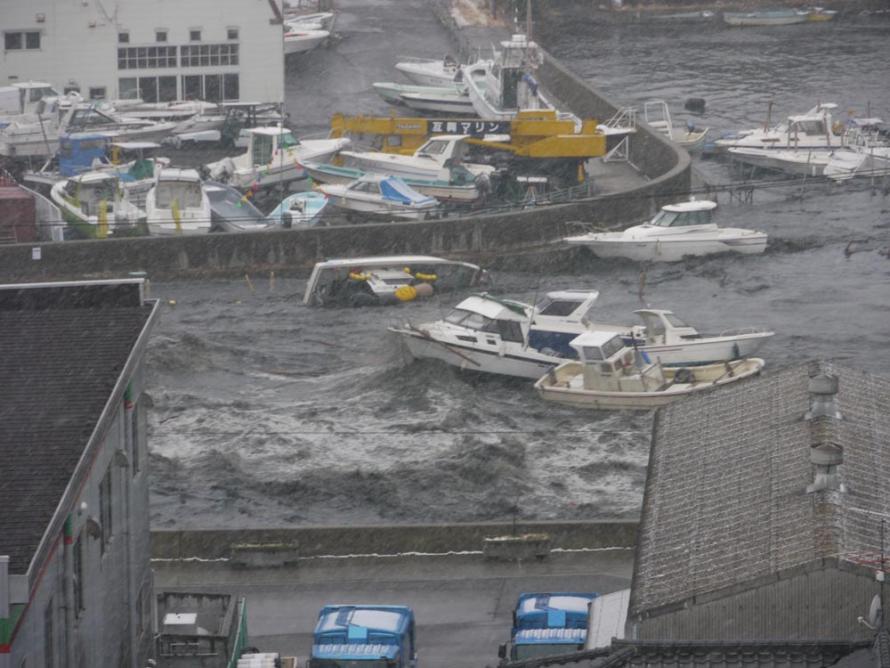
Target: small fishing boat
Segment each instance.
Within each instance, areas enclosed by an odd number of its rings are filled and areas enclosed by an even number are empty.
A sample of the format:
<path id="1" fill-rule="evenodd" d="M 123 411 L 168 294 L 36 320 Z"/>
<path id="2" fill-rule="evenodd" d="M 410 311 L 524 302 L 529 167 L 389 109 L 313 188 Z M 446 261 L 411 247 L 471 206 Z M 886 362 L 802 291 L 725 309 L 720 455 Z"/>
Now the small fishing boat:
<path id="1" fill-rule="evenodd" d="M 209 200 L 211 211 L 211 231 L 238 232 L 266 231 L 280 228 L 276 222 L 270 219 L 265 215 L 250 201 L 250 197 L 231 186 L 217 182 L 204 182 L 204 188 Z"/>
<path id="2" fill-rule="evenodd" d="M 435 213 L 440 203 L 434 198 L 419 193 L 398 177 L 367 174 L 347 185 L 329 184 L 317 186 L 318 190 L 328 197 L 332 205 L 352 213 L 357 213 L 374 217 L 395 218 L 407 220 L 422 220 L 428 218 Z"/>
<path id="3" fill-rule="evenodd" d="M 226 180 L 236 187 L 243 189 L 260 189 L 274 187 L 304 178 L 306 174 L 302 164 L 306 160 L 325 161 L 350 144 L 349 138 L 310 140 L 298 140 L 288 129 L 280 127 L 259 127 L 247 129 L 250 139 L 247 152 L 233 158 L 229 157 L 206 165 L 211 179 L 219 181 Z"/>
<path id="4" fill-rule="evenodd" d="M 796 24 L 807 22 L 811 12 L 805 10 L 785 9 L 772 10 L 745 12 L 723 12 L 723 21 L 731 26 L 743 27 L 764 26 L 774 26 Z"/>
<path id="5" fill-rule="evenodd" d="M 778 171 L 792 175 L 807 176 L 821 176 L 834 152 L 809 148 L 769 149 L 749 147 L 736 147 L 728 149 L 729 156 L 734 160 L 757 168 Z"/>
<path id="6" fill-rule="evenodd" d="M 488 192 L 487 177 L 476 177 L 461 164 L 443 170 L 448 180 L 402 177 L 405 182 L 419 193 L 444 201 L 463 202 L 472 202 Z M 331 184 L 348 184 L 364 176 L 366 172 L 361 169 L 330 164 L 307 161 L 303 165 L 309 177 L 318 183 Z"/>
<path id="7" fill-rule="evenodd" d="M 442 59 L 438 60 L 420 59 L 409 59 L 396 63 L 395 68 L 416 84 L 426 86 L 440 86 L 454 81 L 460 69 L 459 63 L 451 55 L 447 55 Z"/>
<path id="8" fill-rule="evenodd" d="M 457 85 L 445 86 L 423 86 L 385 82 L 373 83 L 374 89 L 383 99 L 392 104 L 404 105 L 422 112 L 470 115 L 475 116 L 475 110 L 466 92 L 466 87 Z"/>
<path id="9" fill-rule="evenodd" d="M 379 151 L 360 151 L 342 150 L 340 154 L 347 166 L 354 166 L 364 171 L 397 176 L 401 178 L 411 178 L 428 180 L 451 181 L 450 174 L 451 167 L 461 164 L 476 177 L 480 175 L 490 175 L 494 170 L 493 166 L 461 162 L 468 149 L 465 140 L 469 137 L 462 135 L 443 135 L 432 137 L 415 151 L 413 155 L 409 156 Z"/>
<path id="10" fill-rule="evenodd" d="M 293 22 L 285 21 L 284 46 L 284 53 L 288 55 L 308 52 L 318 47 L 326 40 L 330 37 L 330 32 L 326 30 L 307 28 L 303 25 L 297 22 Z"/>
<path id="11" fill-rule="evenodd" d="M 67 223 L 83 238 L 105 238 L 133 228 L 140 222 L 145 220 L 145 212 L 129 201 L 117 175 L 109 172 L 97 171 L 84 173 L 74 177 L 57 182 L 51 189 L 51 199 L 58 207 Z"/>
<path id="12" fill-rule="evenodd" d="M 768 111 L 766 122 L 761 127 L 739 132 L 734 135 L 716 140 L 714 144 L 717 149 L 750 148 L 774 150 L 783 149 L 809 149 L 829 151 L 845 144 L 847 127 L 843 122 L 833 120 L 832 113 L 838 106 L 834 103 L 820 103 L 803 114 L 789 116 L 786 121 L 773 126 L 770 125 L 770 112 Z M 856 125 L 856 119 L 851 119 L 851 124 Z"/>
<path id="13" fill-rule="evenodd" d="M 535 379 L 562 362 L 577 356 L 570 342 L 583 332 L 596 331 L 620 334 L 624 340 L 665 365 L 697 365 L 740 358 L 754 353 L 774 333 L 752 329 L 723 332 L 717 335 L 703 335 L 677 318 L 671 311 L 654 309 L 636 310 L 645 325 L 633 327 L 594 322 L 594 304 L 600 294 L 594 290 L 565 290 L 549 293 L 534 305 L 484 294 L 474 295 L 460 302 L 444 319 L 415 326 L 410 324 L 390 328 L 391 332 L 398 334 L 414 359 L 437 359 L 465 370 Z"/>
<path id="14" fill-rule="evenodd" d="M 823 171 L 823 175 L 836 181 L 844 181 L 856 177 L 876 177 L 890 174 L 890 146 L 852 146 L 835 150 L 830 154 Z"/>
<path id="15" fill-rule="evenodd" d="M 331 32 L 333 31 L 337 14 L 334 12 L 319 12 L 306 14 L 290 12 L 285 0 L 285 20 L 291 24 L 297 24 L 309 29 L 325 30 Z"/>
<path id="16" fill-rule="evenodd" d="M 684 397 L 709 391 L 759 374 L 765 362 L 757 357 L 692 367 L 664 367 L 658 362 L 647 362 L 641 353 L 625 343 L 621 336 L 607 332 L 594 331 L 581 334 L 570 343 L 578 355 L 579 361 L 566 362 L 549 371 L 535 383 L 535 388 L 543 399 L 587 408 L 647 410 L 666 405 Z"/>
<path id="17" fill-rule="evenodd" d="M 717 206 L 715 202 L 703 200 L 684 202 L 665 206 L 650 222 L 615 233 L 592 233 L 564 238 L 567 244 L 586 246 L 600 258 L 624 258 L 643 262 L 650 261 L 671 262 L 680 261 L 686 256 L 699 256 L 727 252 L 750 254 L 762 253 L 766 249 L 767 233 L 739 228 L 719 228 L 712 220 L 712 212 Z"/>
<path id="18" fill-rule="evenodd" d="M 423 298 L 448 291 L 475 287 L 487 283 L 488 273 L 475 264 L 430 256 L 410 255 L 396 256 L 381 256 L 326 260 L 315 265 L 308 282 L 303 300 L 304 304 L 315 306 L 362 306 L 391 304 Z"/>
<path id="19" fill-rule="evenodd" d="M 690 152 L 699 151 L 704 145 L 710 128 L 698 130 L 692 120 L 688 121 L 685 129 L 678 129 L 673 125 L 668 105 L 664 100 L 651 100 L 644 103 L 644 121 L 654 129 L 666 136 L 669 140 Z"/>
<path id="20" fill-rule="evenodd" d="M 145 199 L 146 220 L 149 234 L 153 236 L 167 236 L 204 234 L 210 231 L 212 223 L 212 215 L 209 198 L 203 187 L 200 177 L 196 169 L 182 169 L 166 168 L 159 171 L 155 185 L 148 192 Z"/>
<path id="21" fill-rule="evenodd" d="M 287 197 L 274 209 L 267 216 L 270 222 L 288 229 L 295 227 L 310 226 L 317 224 L 329 201 L 323 193 L 308 191 L 293 194 Z"/>

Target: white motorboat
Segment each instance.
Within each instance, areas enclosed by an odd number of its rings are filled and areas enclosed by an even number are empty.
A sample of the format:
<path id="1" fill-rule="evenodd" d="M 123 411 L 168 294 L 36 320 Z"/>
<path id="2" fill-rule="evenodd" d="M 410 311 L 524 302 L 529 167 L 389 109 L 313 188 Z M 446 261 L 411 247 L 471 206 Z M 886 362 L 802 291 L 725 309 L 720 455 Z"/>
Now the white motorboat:
<path id="1" fill-rule="evenodd" d="M 758 168 L 779 171 L 789 174 L 803 176 L 821 176 L 834 151 L 819 150 L 810 148 L 790 149 L 770 149 L 747 147 L 734 147 L 728 149 L 728 153 L 733 160 Z"/>
<path id="2" fill-rule="evenodd" d="M 85 173 L 56 183 L 51 190 L 51 199 L 59 208 L 66 222 L 83 238 L 102 238 L 135 228 L 137 224 L 145 219 L 145 211 L 130 202 L 116 175 L 109 172 L 100 171 Z"/>
<path id="3" fill-rule="evenodd" d="M 750 148 L 771 150 L 784 149 L 808 149 L 828 151 L 843 146 L 845 142 L 846 127 L 843 122 L 833 120 L 832 111 L 838 107 L 833 103 L 820 103 L 803 114 L 789 116 L 785 122 L 771 127 L 768 118 L 763 127 L 740 132 L 735 136 L 721 138 L 715 141 L 715 146 L 719 149 L 742 148 Z"/>
<path id="4" fill-rule="evenodd" d="M 292 11 L 287 7 L 287 0 L 285 0 L 285 20 L 291 24 L 297 24 L 310 29 L 327 30 L 325 31 L 333 32 L 336 19 L 336 12 L 319 12 L 306 14 Z"/>
<path id="5" fill-rule="evenodd" d="M 62 123 L 61 130 L 68 134 L 77 133 L 101 133 L 116 141 L 159 141 L 168 136 L 176 129 L 177 122 L 127 116 L 107 108 L 101 109 L 97 104 L 79 104 L 73 106 Z"/>
<path id="6" fill-rule="evenodd" d="M 426 86 L 441 86 L 454 81 L 460 69 L 460 65 L 453 57 L 446 55 L 442 60 L 410 59 L 396 63 L 395 68 L 416 84 Z"/>
<path id="7" fill-rule="evenodd" d="M 836 181 L 844 181 L 856 177 L 876 177 L 890 174 L 890 146 L 851 146 L 833 151 L 829 156 L 823 171 L 823 175 Z"/>
<path id="8" fill-rule="evenodd" d="M 349 138 L 298 141 L 288 129 L 280 127 L 259 127 L 247 129 L 250 141 L 246 152 L 233 158 L 227 158 L 205 165 L 212 180 L 226 180 L 241 189 L 253 188 L 258 189 L 276 187 L 289 182 L 305 178 L 304 161 L 325 161 L 350 144 Z"/>
<path id="9" fill-rule="evenodd" d="M 210 203 L 211 215 L 211 231 L 234 232 L 247 232 L 266 231 L 280 228 L 277 221 L 270 219 L 254 206 L 249 197 L 233 187 L 226 184 L 215 182 L 204 182 L 204 190 Z"/>
<path id="10" fill-rule="evenodd" d="M 434 214 L 440 205 L 435 198 L 420 194 L 398 177 L 367 174 L 347 185 L 333 184 L 325 184 L 317 186 L 318 190 L 328 197 L 332 205 L 347 211 L 376 217 L 395 218 L 407 220 L 422 220 Z"/>
<path id="11" fill-rule="evenodd" d="M 654 129 L 666 136 L 669 140 L 690 152 L 698 151 L 703 147 L 710 128 L 700 130 L 695 127 L 694 123 L 688 122 L 685 130 L 674 127 L 668 105 L 664 100 L 651 100 L 644 103 L 644 121 Z"/>
<path id="12" fill-rule="evenodd" d="M 548 400 L 586 408 L 647 410 L 666 405 L 684 397 L 709 391 L 759 374 L 765 362 L 758 358 L 748 358 L 694 367 L 663 367 L 657 362 L 647 362 L 618 335 L 607 332 L 594 331 L 581 334 L 570 343 L 576 351 L 580 361 L 566 362 L 549 371 L 534 384 L 541 397 Z"/>
<path id="13" fill-rule="evenodd" d="M 750 254 L 762 253 L 766 249 L 767 233 L 739 228 L 719 228 L 712 220 L 712 212 L 717 206 L 715 202 L 703 200 L 684 202 L 665 206 L 650 222 L 615 233 L 592 233 L 564 238 L 567 244 L 586 246 L 600 258 L 620 257 L 643 262 L 648 261 L 673 262 L 682 260 L 686 256 L 699 256 L 727 252 Z"/>
<path id="14" fill-rule="evenodd" d="M 476 177 L 461 164 L 445 169 L 448 180 L 404 177 L 403 180 L 417 192 L 444 201 L 463 203 L 475 201 L 488 192 L 485 177 Z M 364 176 L 367 172 L 357 168 L 308 161 L 303 163 L 306 172 L 315 182 L 327 184 L 348 184 Z"/>
<path id="15" fill-rule="evenodd" d="M 480 61 L 462 68 L 463 80 L 467 87 L 469 97 L 479 117 L 485 120 L 512 120 L 519 109 L 554 109 L 553 105 L 545 98 L 532 74 L 543 62 L 543 55 L 536 43 L 527 39 L 525 35 L 517 34 L 510 40 L 501 42 L 501 48 L 494 61 Z"/>
<path id="16" fill-rule="evenodd" d="M 284 23 L 284 53 L 288 55 L 308 52 L 318 47 L 330 37 L 330 31 L 319 29 L 315 29 L 299 22 L 286 19 Z"/>
<path id="17" fill-rule="evenodd" d="M 466 370 L 536 379 L 566 359 L 576 358 L 570 343 L 580 333 L 595 331 L 619 334 L 644 354 L 666 365 L 696 365 L 734 359 L 752 354 L 774 333 L 757 330 L 728 331 L 714 336 L 702 335 L 665 310 L 648 309 L 636 311 L 645 325 L 635 327 L 597 323 L 593 319 L 593 307 L 599 293 L 594 290 L 568 290 L 549 293 L 535 306 L 512 300 L 496 298 L 486 294 L 475 295 L 464 300 L 443 320 L 416 326 L 408 324 L 389 329 L 400 335 L 409 352 L 417 359 L 437 359 Z"/>
<path id="18" fill-rule="evenodd" d="M 737 27 L 770 26 L 775 26 L 797 24 L 809 21 L 810 12 L 806 10 L 786 9 L 766 10 L 746 12 L 723 12 L 723 19 L 726 24 Z"/>
<path id="19" fill-rule="evenodd" d="M 422 86 L 407 84 L 400 84 L 389 82 L 379 82 L 373 84 L 375 91 L 388 102 L 407 106 L 421 112 L 456 114 L 475 116 L 475 110 L 466 92 L 466 87 L 461 85 L 439 86 Z"/>
<path id="20" fill-rule="evenodd" d="M 402 178 L 412 178 L 450 182 L 450 167 L 461 164 L 475 176 L 489 175 L 495 170 L 492 166 L 461 162 L 466 152 L 466 136 L 460 135 L 433 136 L 411 156 L 375 151 L 362 152 L 345 150 L 339 152 L 347 166 L 353 166 L 368 172 L 392 175 Z"/>
<path id="21" fill-rule="evenodd" d="M 166 236 L 203 234 L 210 231 L 212 214 L 209 199 L 197 170 L 165 168 L 160 170 L 155 184 L 146 195 L 145 206 L 146 220 L 150 236 Z"/>
<path id="22" fill-rule="evenodd" d="M 269 213 L 267 217 L 269 221 L 288 229 L 295 227 L 316 225 L 329 202 L 328 198 L 322 193 L 310 191 L 291 194 L 280 202 L 278 206 Z"/>
<path id="23" fill-rule="evenodd" d="M 315 306 L 360 306 L 392 304 L 424 298 L 447 291 L 476 287 L 485 284 L 489 278 L 487 272 L 474 264 L 430 256 L 414 255 L 380 256 L 325 260 L 315 265 L 308 282 L 303 300 L 304 304 Z"/>

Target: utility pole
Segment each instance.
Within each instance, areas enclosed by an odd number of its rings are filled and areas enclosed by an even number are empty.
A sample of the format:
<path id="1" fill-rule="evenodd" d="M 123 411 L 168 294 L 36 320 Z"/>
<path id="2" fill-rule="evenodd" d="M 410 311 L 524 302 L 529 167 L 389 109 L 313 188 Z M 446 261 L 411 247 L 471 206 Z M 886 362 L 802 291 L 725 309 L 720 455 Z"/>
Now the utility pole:
<path id="1" fill-rule="evenodd" d="M 532 0 L 526 0 L 526 35 L 529 42 L 532 38 Z"/>

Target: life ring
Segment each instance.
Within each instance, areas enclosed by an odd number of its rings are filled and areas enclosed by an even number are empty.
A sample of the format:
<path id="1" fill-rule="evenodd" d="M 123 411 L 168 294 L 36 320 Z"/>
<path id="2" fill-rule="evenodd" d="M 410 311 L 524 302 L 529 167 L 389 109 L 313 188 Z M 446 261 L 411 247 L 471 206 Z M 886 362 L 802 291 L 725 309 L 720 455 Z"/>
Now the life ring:
<path id="1" fill-rule="evenodd" d="M 421 281 L 430 282 L 434 282 L 438 278 L 436 274 L 428 274 L 417 272 L 419 273 L 414 274 L 414 278 Z"/>
<path id="2" fill-rule="evenodd" d="M 367 281 L 370 277 L 370 275 L 366 273 L 354 272 L 349 272 L 349 279 L 356 281 Z"/>

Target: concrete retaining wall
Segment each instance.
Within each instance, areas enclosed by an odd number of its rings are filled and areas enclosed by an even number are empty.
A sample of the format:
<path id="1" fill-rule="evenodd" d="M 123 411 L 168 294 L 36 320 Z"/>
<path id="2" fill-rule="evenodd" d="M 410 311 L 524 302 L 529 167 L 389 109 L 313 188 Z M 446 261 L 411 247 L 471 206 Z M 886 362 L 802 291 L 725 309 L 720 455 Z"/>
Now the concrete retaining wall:
<path id="1" fill-rule="evenodd" d="M 326 258 L 385 254 L 420 253 L 457 257 L 471 261 L 487 262 L 504 255 L 533 252 L 550 247 L 551 242 L 567 234 L 565 222 L 580 221 L 619 228 L 636 223 L 652 214 L 661 205 L 688 192 L 691 172 L 689 155 L 644 126 L 631 140 L 631 160 L 650 179 L 646 184 L 621 192 L 560 205 L 534 208 L 503 214 L 478 215 L 419 223 L 374 224 L 179 238 L 139 238 L 42 244 L 40 261 L 32 259 L 33 244 L 0 247 L 0 276 L 5 282 L 122 275 L 134 271 L 143 271 L 155 279 L 212 275 L 233 275 L 266 270 L 307 272 L 315 261 Z M 608 119 L 617 107 L 549 54 L 538 74 L 544 86 L 578 116 Z"/>
<path id="2" fill-rule="evenodd" d="M 409 552 L 438 553 L 482 550 L 483 538 L 513 533 L 512 523 L 492 523 L 447 525 L 402 525 L 338 527 L 305 527 L 289 529 L 152 531 L 152 557 L 158 559 L 179 559 L 196 557 L 206 559 L 229 558 L 232 545 L 296 545 L 300 556 L 360 554 L 393 554 Z M 576 548 L 633 547 L 636 537 L 637 523 L 625 521 L 603 522 L 518 522 L 515 528 L 516 533 L 549 533 L 553 548 Z"/>

